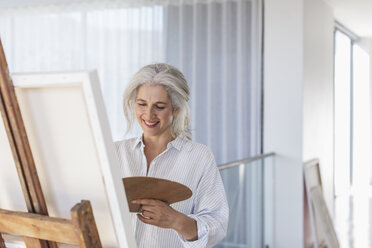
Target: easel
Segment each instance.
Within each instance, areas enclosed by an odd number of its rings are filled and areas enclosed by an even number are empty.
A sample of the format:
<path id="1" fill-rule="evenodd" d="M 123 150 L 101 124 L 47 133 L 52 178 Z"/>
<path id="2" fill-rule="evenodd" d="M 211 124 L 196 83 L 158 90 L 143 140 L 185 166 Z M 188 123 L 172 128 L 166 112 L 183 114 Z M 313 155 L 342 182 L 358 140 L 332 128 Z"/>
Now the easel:
<path id="1" fill-rule="evenodd" d="M 48 214 L 47 208 L 35 165 L 28 139 L 13 85 L 10 77 L 7 63 L 1 40 L 0 41 L 0 111 L 2 116 L 12 152 L 24 196 L 29 213 L 34 213 L 47 216 Z M 49 241 L 42 240 L 43 235 L 25 235 L 24 240 L 27 248 L 35 247 L 36 248 L 58 248 L 57 243 Z M 79 211 L 77 205 L 72 210 L 71 214 L 75 213 L 76 216 L 72 218 L 72 222 L 84 222 L 83 210 Z M 83 247 L 102 247 L 99 238 L 94 219 L 90 217 L 93 222 L 89 221 L 91 227 L 93 225 L 98 235 L 92 237 L 96 240 L 96 246 L 80 246 Z M 43 217 L 41 223 L 52 223 L 55 218 Z M 6 247 L 0 233 L 0 248 Z M 5 216 L 13 216 L 11 212 L 4 212 Z M 25 218 L 31 218 L 36 216 L 25 214 Z M 0 222 L 0 227 L 3 227 L 2 222 Z M 83 236 L 85 232 L 82 228 Z M 88 208 L 91 210 L 90 203 Z M 83 206 L 87 207 L 85 202 Z M 18 231 L 20 229 L 14 229 Z"/>
<path id="2" fill-rule="evenodd" d="M 83 201 L 75 205 L 71 210 L 71 220 L 50 217 L 36 214 L 4 210 L 0 209 L 0 232 L 20 235 L 26 237 L 30 237 L 37 240 L 50 240 L 65 244 L 76 245 L 85 248 L 98 248 L 102 247 L 100 241 L 91 207 L 89 201 Z M 5 247 L 4 242 L 0 244 L 0 248 Z"/>
<path id="3" fill-rule="evenodd" d="M 319 162 L 318 158 L 304 163 L 304 179 L 306 192 L 305 195 L 307 199 L 305 199 L 305 205 L 307 202 L 311 217 L 312 225 L 312 230 L 314 237 L 314 248 L 339 248 L 339 244 L 336 232 L 334 228 L 333 223 L 324 199 L 322 188 L 322 179 L 321 179 Z"/>

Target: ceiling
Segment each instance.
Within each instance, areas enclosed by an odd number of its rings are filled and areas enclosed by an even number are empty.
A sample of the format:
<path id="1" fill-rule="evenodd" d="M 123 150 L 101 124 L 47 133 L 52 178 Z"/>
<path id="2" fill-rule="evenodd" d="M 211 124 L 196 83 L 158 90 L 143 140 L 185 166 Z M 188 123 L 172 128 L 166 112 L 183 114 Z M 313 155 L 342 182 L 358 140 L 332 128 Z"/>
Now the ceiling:
<path id="1" fill-rule="evenodd" d="M 355 34 L 360 37 L 368 37 L 372 38 L 372 0 L 326 0 L 334 9 L 334 15 L 336 20 L 348 29 Z"/>

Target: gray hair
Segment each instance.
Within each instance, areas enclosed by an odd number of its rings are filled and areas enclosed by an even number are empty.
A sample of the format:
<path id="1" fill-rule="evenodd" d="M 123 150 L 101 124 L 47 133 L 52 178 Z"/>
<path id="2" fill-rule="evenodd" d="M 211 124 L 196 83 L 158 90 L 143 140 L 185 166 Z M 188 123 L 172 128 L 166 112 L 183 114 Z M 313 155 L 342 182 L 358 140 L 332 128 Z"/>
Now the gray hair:
<path id="1" fill-rule="evenodd" d="M 127 133 L 132 129 L 135 118 L 134 106 L 138 91 L 141 86 L 145 84 L 158 85 L 162 85 L 166 90 L 171 100 L 173 109 L 174 111 L 178 111 L 178 114 L 172 119 L 171 131 L 173 138 L 179 137 L 185 137 L 191 140 L 190 124 L 191 120 L 189 107 L 187 103 L 190 95 L 190 90 L 186 79 L 180 70 L 166 63 L 158 63 L 156 64 L 151 64 L 143 67 L 135 74 L 124 92 L 123 99 L 123 103 L 124 113 L 128 123 Z"/>

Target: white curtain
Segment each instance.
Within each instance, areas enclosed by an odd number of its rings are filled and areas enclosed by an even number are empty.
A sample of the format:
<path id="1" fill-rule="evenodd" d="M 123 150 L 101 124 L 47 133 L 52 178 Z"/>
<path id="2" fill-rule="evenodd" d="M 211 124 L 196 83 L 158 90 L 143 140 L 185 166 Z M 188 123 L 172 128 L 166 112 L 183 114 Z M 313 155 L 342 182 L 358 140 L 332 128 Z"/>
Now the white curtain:
<path id="1" fill-rule="evenodd" d="M 165 53 L 166 61 L 180 68 L 185 74 L 189 82 L 192 91 L 190 104 L 192 112 L 192 129 L 194 139 L 202 143 L 207 144 L 215 151 L 216 160 L 220 163 L 246 158 L 259 152 L 260 127 L 260 85 L 259 78 L 253 78 L 258 75 L 253 73 L 256 53 L 259 47 L 254 47 L 252 33 L 253 17 L 253 1 L 241 1 L 229 1 L 189 4 L 169 5 L 165 7 L 165 29 L 167 33 L 165 42 L 166 46 Z"/>
<path id="2" fill-rule="evenodd" d="M 128 1 L 138 6 L 120 5 L 121 1 L 102 1 L 106 4 L 92 4 L 54 5 L 48 10 L 48 6 L 0 9 L 0 34 L 5 50 L 11 72 L 59 71 L 97 69 L 114 140 L 124 138 L 124 132 L 126 127 L 122 112 L 121 95 L 131 77 L 140 67 L 150 63 L 164 61 L 174 65 L 183 71 L 190 84 L 193 139 L 210 147 L 214 153 L 218 164 L 246 158 L 260 153 L 261 141 L 261 28 L 261 0 L 183 1 Z M 220 247 L 234 247 L 238 244 L 245 244 L 245 247 L 262 247 L 262 195 L 261 166 L 248 166 L 222 172 L 231 210 L 228 236 Z M 138 135 L 138 128 L 128 136 Z"/>
<path id="3" fill-rule="evenodd" d="M 190 84 L 191 92 L 192 131 L 194 139 L 209 146 L 213 150 L 217 163 L 224 163 L 249 157 L 260 153 L 261 129 L 261 80 L 259 70 L 261 62 L 260 35 L 260 1 L 239 1 L 213 1 L 208 3 L 180 4 L 169 5 L 165 7 L 165 29 L 167 33 L 165 43 L 165 60 L 183 70 Z M 227 238 L 218 247 L 263 247 L 262 230 L 262 205 L 263 201 L 262 174 L 262 161 L 221 172 L 223 178 L 230 207 L 230 220 Z"/>
<path id="4" fill-rule="evenodd" d="M 114 140 L 123 139 L 126 126 L 122 111 L 121 101 L 123 92 L 132 75 L 142 66 L 155 61 L 163 61 L 163 7 L 159 6 L 115 9 L 101 9 L 76 12 L 58 12 L 48 13 L 44 10 L 39 12 L 35 9 L 28 14 L 21 10 L 7 14 L 0 15 L 0 36 L 2 40 L 11 72 L 67 71 L 76 70 L 98 70 L 102 90 Z"/>

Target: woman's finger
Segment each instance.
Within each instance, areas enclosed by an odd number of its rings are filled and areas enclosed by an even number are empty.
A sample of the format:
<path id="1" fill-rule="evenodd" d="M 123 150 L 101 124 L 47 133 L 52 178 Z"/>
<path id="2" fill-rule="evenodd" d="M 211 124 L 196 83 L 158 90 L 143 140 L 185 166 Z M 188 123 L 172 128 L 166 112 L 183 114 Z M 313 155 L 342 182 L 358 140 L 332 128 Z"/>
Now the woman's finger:
<path id="1" fill-rule="evenodd" d="M 150 218 L 146 218 L 141 215 L 142 214 L 137 214 L 137 217 L 143 222 L 147 224 L 155 225 L 155 221 L 154 220 Z"/>
<path id="2" fill-rule="evenodd" d="M 136 204 L 147 205 L 151 205 L 156 206 L 154 205 L 159 205 L 159 202 L 162 202 L 158 200 L 148 199 L 136 199 L 138 200 L 133 200 L 132 203 Z"/>
<path id="3" fill-rule="evenodd" d="M 147 211 L 152 212 L 154 213 L 158 211 L 156 210 L 157 208 L 153 206 L 147 205 L 142 205 L 141 208 L 142 211 Z"/>
<path id="4" fill-rule="evenodd" d="M 153 219 L 157 216 L 153 213 L 148 211 L 142 211 L 142 216 L 146 217 L 147 218 Z"/>

